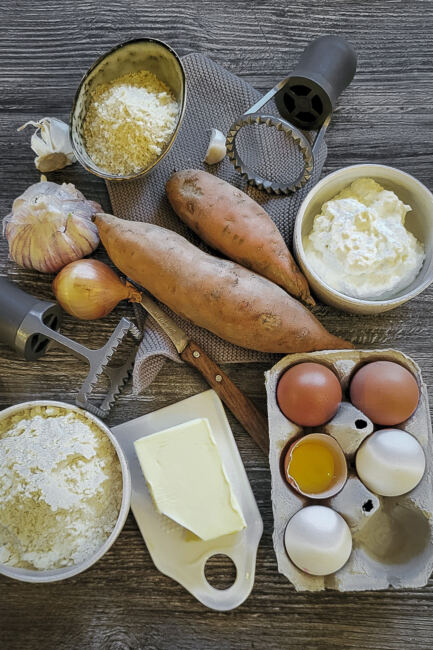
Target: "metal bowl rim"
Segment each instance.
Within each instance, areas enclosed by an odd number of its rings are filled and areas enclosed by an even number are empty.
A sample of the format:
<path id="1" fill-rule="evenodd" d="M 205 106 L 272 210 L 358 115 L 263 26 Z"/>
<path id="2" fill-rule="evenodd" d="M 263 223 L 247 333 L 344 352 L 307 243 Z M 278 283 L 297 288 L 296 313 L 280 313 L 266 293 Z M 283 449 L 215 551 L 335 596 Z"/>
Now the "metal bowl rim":
<path id="1" fill-rule="evenodd" d="M 157 164 L 162 160 L 172 147 L 183 120 L 186 107 L 187 95 L 187 83 L 185 70 L 180 57 L 172 47 L 163 41 L 151 37 L 146 38 L 138 38 L 121 42 L 100 56 L 91 65 L 81 78 L 75 94 L 69 118 L 69 136 L 73 152 L 78 161 L 88 172 L 106 180 L 114 181 L 131 180 L 147 174 Z M 113 174 L 99 169 L 92 169 L 82 158 L 75 145 L 73 138 L 73 128 L 72 124 L 80 91 L 84 83 L 93 70 L 106 58 L 118 50 L 135 43 L 150 43 L 157 43 L 168 50 L 178 63 L 182 74 L 183 92 L 183 99 L 176 126 L 164 151 L 147 167 L 127 175 Z"/>

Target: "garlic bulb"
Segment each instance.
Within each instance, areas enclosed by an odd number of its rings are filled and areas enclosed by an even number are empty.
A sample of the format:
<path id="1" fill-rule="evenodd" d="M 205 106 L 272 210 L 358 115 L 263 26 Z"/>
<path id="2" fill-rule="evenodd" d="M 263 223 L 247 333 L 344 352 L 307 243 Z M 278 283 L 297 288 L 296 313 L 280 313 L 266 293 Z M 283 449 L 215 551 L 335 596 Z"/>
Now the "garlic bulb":
<path id="1" fill-rule="evenodd" d="M 226 154 L 226 139 L 223 133 L 217 129 L 212 129 L 211 134 L 210 140 L 206 155 L 204 161 L 209 164 L 215 164 L 222 161 Z"/>
<path id="2" fill-rule="evenodd" d="M 17 129 L 20 131 L 30 125 L 36 128 L 31 138 L 31 147 L 36 154 L 35 163 L 36 168 L 42 172 L 48 172 L 61 169 L 77 161 L 73 153 L 69 135 L 69 128 L 67 124 L 55 118 L 46 117 L 38 121 L 29 121 Z"/>
<path id="3" fill-rule="evenodd" d="M 82 258 L 95 250 L 99 242 L 98 230 L 91 217 L 102 210 L 100 204 L 88 200 L 71 183 L 59 185 L 52 182 L 42 181 L 31 186 L 19 197 L 14 201 L 11 213 L 3 220 L 3 233 L 8 241 L 10 258 L 23 267 L 47 273 L 56 272 L 72 261 Z"/>

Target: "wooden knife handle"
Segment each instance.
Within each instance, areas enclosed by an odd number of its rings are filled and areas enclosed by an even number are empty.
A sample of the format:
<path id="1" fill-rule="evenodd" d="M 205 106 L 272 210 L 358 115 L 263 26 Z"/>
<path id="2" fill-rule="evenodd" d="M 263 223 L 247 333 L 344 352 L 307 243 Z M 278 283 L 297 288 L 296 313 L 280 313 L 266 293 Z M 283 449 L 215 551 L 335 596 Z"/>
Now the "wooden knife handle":
<path id="1" fill-rule="evenodd" d="M 269 442 L 267 418 L 256 407 L 236 386 L 228 377 L 207 355 L 196 343 L 191 341 L 180 355 L 183 360 L 199 371 L 209 384 L 215 391 L 230 410 L 236 418 L 264 452 L 267 456 L 269 449 Z"/>

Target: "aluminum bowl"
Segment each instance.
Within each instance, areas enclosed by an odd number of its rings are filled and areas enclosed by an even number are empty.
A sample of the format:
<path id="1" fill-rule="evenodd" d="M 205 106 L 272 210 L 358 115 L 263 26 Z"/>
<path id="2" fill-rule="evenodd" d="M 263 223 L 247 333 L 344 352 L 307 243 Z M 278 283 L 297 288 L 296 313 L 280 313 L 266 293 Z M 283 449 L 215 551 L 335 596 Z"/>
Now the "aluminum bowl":
<path id="1" fill-rule="evenodd" d="M 73 103 L 70 119 L 70 136 L 73 150 L 77 159 L 87 171 L 108 180 L 127 180 L 142 176 L 150 172 L 168 152 L 175 140 L 183 118 L 186 102 L 186 81 L 184 68 L 178 56 L 173 49 L 161 41 L 150 38 L 133 40 L 120 44 L 99 58 L 90 68 L 84 76 L 79 85 Z M 153 73 L 171 89 L 179 106 L 179 111 L 175 128 L 169 140 L 159 156 L 155 159 L 145 168 L 127 175 L 113 174 L 98 167 L 87 153 L 83 133 L 83 125 L 89 101 L 91 91 L 98 85 L 109 82 L 125 74 L 138 71 L 144 69 Z"/>
<path id="2" fill-rule="evenodd" d="M 341 169 L 328 175 L 312 188 L 301 205 L 296 218 L 293 241 L 294 251 L 300 266 L 314 293 L 325 303 L 347 312 L 366 314 L 380 313 L 396 308 L 424 291 L 433 282 L 433 195 L 423 184 L 409 174 L 395 168 L 379 164 L 358 164 Z M 334 289 L 323 281 L 310 266 L 303 247 L 303 238 L 311 232 L 314 218 L 319 213 L 323 204 L 357 179 L 364 177 L 373 178 L 386 189 L 394 191 L 400 199 L 412 207 L 406 218 L 406 226 L 425 247 L 425 260 L 419 273 L 410 285 L 390 298 L 374 300 L 358 299 L 344 294 Z"/>
<path id="3" fill-rule="evenodd" d="M 98 550 L 82 562 L 67 567 L 48 570 L 32 570 L 15 567 L 0 562 L 0 574 L 21 581 L 35 583 L 45 583 L 63 580 L 83 572 L 97 562 L 111 547 L 122 530 L 129 512 L 131 495 L 131 480 L 126 458 L 118 442 L 106 425 L 92 414 L 77 407 L 60 401 L 37 400 L 21 403 L 7 408 L 0 413 L 0 422 L 13 415 L 37 406 L 53 406 L 62 408 L 82 414 L 108 436 L 118 456 L 122 473 L 122 499 L 118 517 L 115 526 L 110 535 Z"/>

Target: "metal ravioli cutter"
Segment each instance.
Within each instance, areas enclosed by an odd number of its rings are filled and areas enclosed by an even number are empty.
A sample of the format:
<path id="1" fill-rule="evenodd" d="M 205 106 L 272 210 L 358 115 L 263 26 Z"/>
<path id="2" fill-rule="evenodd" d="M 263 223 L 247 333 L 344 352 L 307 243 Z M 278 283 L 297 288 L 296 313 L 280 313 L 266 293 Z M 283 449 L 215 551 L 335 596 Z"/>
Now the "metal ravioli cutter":
<path id="1" fill-rule="evenodd" d="M 350 83 L 356 71 L 356 55 L 353 49 L 344 39 L 334 36 L 324 36 L 315 40 L 304 50 L 296 67 L 291 75 L 280 82 L 249 109 L 230 127 L 226 140 L 228 157 L 238 172 L 252 185 L 271 194 L 289 194 L 301 188 L 311 177 L 316 159 L 338 97 Z M 263 113 L 262 108 L 273 99 L 281 117 Z M 313 145 L 302 130 L 318 130 Z"/>
<path id="2" fill-rule="evenodd" d="M 67 349 L 76 356 L 89 362 L 90 370 L 76 397 L 76 404 L 97 416 L 103 418 L 107 416 L 118 394 L 130 375 L 136 354 L 136 345 L 128 353 L 119 366 L 109 366 L 114 355 L 120 353 L 120 348 L 129 333 L 137 343 L 142 338 L 139 329 L 128 319 L 122 318 L 106 343 L 100 349 L 90 349 L 63 335 L 58 331 L 60 324 L 62 312 L 59 304 L 38 299 L 26 293 L 4 278 L 0 278 L 0 341 L 16 351 L 28 361 L 35 361 L 44 354 L 50 341 Z M 101 404 L 95 405 L 90 400 L 90 395 L 103 372 L 109 378 L 109 388 Z"/>

